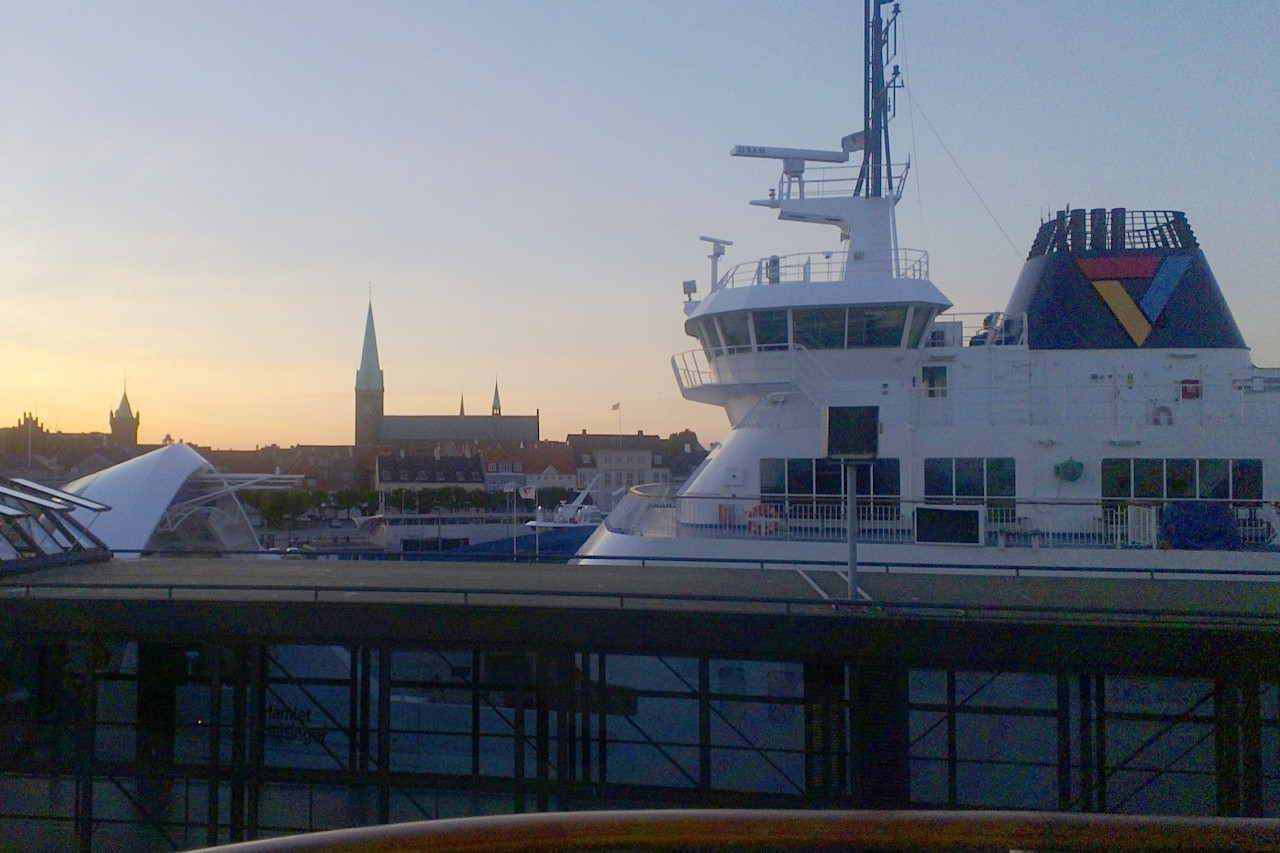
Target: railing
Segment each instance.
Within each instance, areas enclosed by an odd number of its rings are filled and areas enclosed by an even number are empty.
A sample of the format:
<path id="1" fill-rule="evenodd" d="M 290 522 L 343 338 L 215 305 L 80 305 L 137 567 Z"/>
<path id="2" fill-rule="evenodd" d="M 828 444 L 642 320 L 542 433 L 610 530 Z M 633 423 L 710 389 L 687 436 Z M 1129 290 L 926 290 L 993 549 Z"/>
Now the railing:
<path id="1" fill-rule="evenodd" d="M 770 191 L 770 201 L 811 198 L 849 198 L 860 192 L 859 177 L 862 173 L 862 164 L 854 166 L 837 166 L 810 168 L 804 177 L 790 177 L 784 172 L 779 181 L 777 189 Z M 897 163 L 885 163 L 873 166 L 868 171 L 868 176 L 874 177 L 875 170 L 879 172 L 884 196 L 900 197 L 905 180 L 910 168 L 910 162 Z"/>
<path id="2" fill-rule="evenodd" d="M 925 347 L 1001 346 L 1025 345 L 1027 336 L 1026 314 L 1006 315 L 1001 312 L 989 312 L 984 314 L 974 313 L 947 313 L 939 315 L 934 321 L 925 340 Z"/>
<path id="3" fill-rule="evenodd" d="M 829 282 L 845 280 L 847 255 L 842 251 L 825 252 L 793 254 L 767 257 L 738 264 L 726 272 L 716 285 L 717 289 L 800 282 Z M 929 272 L 927 251 L 913 249 L 900 249 L 895 252 L 867 253 L 854 262 L 871 266 L 881 264 L 894 278 L 927 280 Z"/>
<path id="4" fill-rule="evenodd" d="M 1160 502 L 1023 500 L 1014 498 L 931 500 L 922 501 L 883 496 L 858 497 L 858 541 L 868 543 L 903 544 L 918 540 L 917 509 L 947 507 L 976 514 L 979 541 L 972 543 L 995 547 L 1064 548 L 1169 548 L 1171 538 L 1189 535 L 1185 529 L 1169 529 L 1175 515 L 1194 518 L 1205 550 L 1258 550 L 1274 546 L 1280 533 L 1280 519 L 1273 505 L 1255 501 L 1171 500 Z M 611 531 L 627 535 L 664 538 L 765 539 L 803 542 L 839 542 L 848 539 L 846 498 L 835 496 L 780 496 L 673 495 L 666 484 L 637 485 L 605 522 Z"/>
<path id="5" fill-rule="evenodd" d="M 340 830 L 209 848 L 227 853 L 280 853 L 300 850 L 363 853 L 391 850 L 429 853 L 569 853 L 573 851 L 742 851 L 883 850 L 906 851 L 1080 850 L 1141 851 L 1155 850 L 1208 851 L 1280 851 L 1280 820 L 1236 818 L 1147 817 L 1072 813 L 923 811 L 675 810 L 618 812 L 572 812 L 449 819 Z"/>
<path id="6" fill-rule="evenodd" d="M 704 386 L 754 384 L 790 384 L 798 379 L 799 368 L 795 356 L 799 349 L 784 345 L 753 358 L 731 360 L 719 359 L 713 366 L 703 350 L 699 349 L 676 354 L 671 361 L 678 385 L 682 392 Z M 750 348 L 744 348 L 742 353 L 751 353 Z"/>

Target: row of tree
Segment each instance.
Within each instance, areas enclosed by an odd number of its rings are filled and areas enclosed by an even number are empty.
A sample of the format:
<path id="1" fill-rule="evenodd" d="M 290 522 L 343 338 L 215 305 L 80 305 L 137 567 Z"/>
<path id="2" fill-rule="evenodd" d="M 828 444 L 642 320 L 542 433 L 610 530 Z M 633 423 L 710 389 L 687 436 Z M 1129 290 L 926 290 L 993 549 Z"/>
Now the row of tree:
<path id="1" fill-rule="evenodd" d="M 289 489 L 241 492 L 241 499 L 260 513 L 266 526 L 279 529 L 289 521 L 333 517 L 337 514 L 345 515 L 354 509 L 367 516 L 379 511 L 379 495 L 372 489 L 357 490 L 351 489 L 331 493 L 320 490 Z M 503 511 L 513 508 L 530 511 L 534 506 L 533 500 L 523 500 L 513 493 L 467 490 L 457 486 L 420 489 L 392 489 L 386 495 L 385 506 L 388 511 L 422 513 L 465 510 L 484 511 Z M 537 506 L 553 507 L 572 498 L 572 491 L 565 488 L 538 489 L 536 496 Z"/>

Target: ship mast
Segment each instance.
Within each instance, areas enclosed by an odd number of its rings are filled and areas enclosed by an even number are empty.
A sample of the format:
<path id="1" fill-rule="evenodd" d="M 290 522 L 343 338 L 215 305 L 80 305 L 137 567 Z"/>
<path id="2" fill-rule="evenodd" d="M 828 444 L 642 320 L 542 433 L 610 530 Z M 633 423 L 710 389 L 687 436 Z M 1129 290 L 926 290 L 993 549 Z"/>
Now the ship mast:
<path id="1" fill-rule="evenodd" d="M 856 150 L 855 145 L 862 142 L 863 160 L 854 194 L 870 197 L 896 196 L 891 169 L 889 122 L 895 107 L 894 93 L 900 84 L 900 70 L 895 64 L 887 75 L 891 60 L 896 56 L 896 24 L 901 5 L 895 1 L 887 22 L 882 15 L 882 8 L 891 0 L 865 0 L 864 81 L 864 127 L 860 140 L 846 140 L 846 150 Z"/>

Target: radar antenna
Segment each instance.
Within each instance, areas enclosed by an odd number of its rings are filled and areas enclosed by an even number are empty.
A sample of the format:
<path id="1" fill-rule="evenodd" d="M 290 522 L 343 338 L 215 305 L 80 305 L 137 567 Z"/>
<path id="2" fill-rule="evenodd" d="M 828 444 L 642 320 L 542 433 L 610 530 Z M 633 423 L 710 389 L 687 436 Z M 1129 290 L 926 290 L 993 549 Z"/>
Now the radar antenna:
<path id="1" fill-rule="evenodd" d="M 715 290 L 719 284 L 718 265 L 718 261 L 724 254 L 725 247 L 733 245 L 732 241 L 706 236 L 700 236 L 699 239 L 712 244 L 713 248 L 711 254 L 707 256 L 711 261 L 711 290 Z"/>

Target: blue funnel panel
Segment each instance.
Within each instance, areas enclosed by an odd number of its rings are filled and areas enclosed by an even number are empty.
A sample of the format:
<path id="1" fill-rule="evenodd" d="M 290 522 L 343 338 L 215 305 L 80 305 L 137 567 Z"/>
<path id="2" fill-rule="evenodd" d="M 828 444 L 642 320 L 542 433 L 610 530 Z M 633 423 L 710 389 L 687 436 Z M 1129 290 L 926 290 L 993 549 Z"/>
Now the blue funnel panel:
<path id="1" fill-rule="evenodd" d="M 1042 225 L 1005 313 L 1011 316 L 1027 314 L 1029 345 L 1031 349 L 1246 348 L 1245 344 L 1216 281 L 1182 212 L 1095 209 L 1087 214 L 1083 209 L 1063 212 Z"/>

